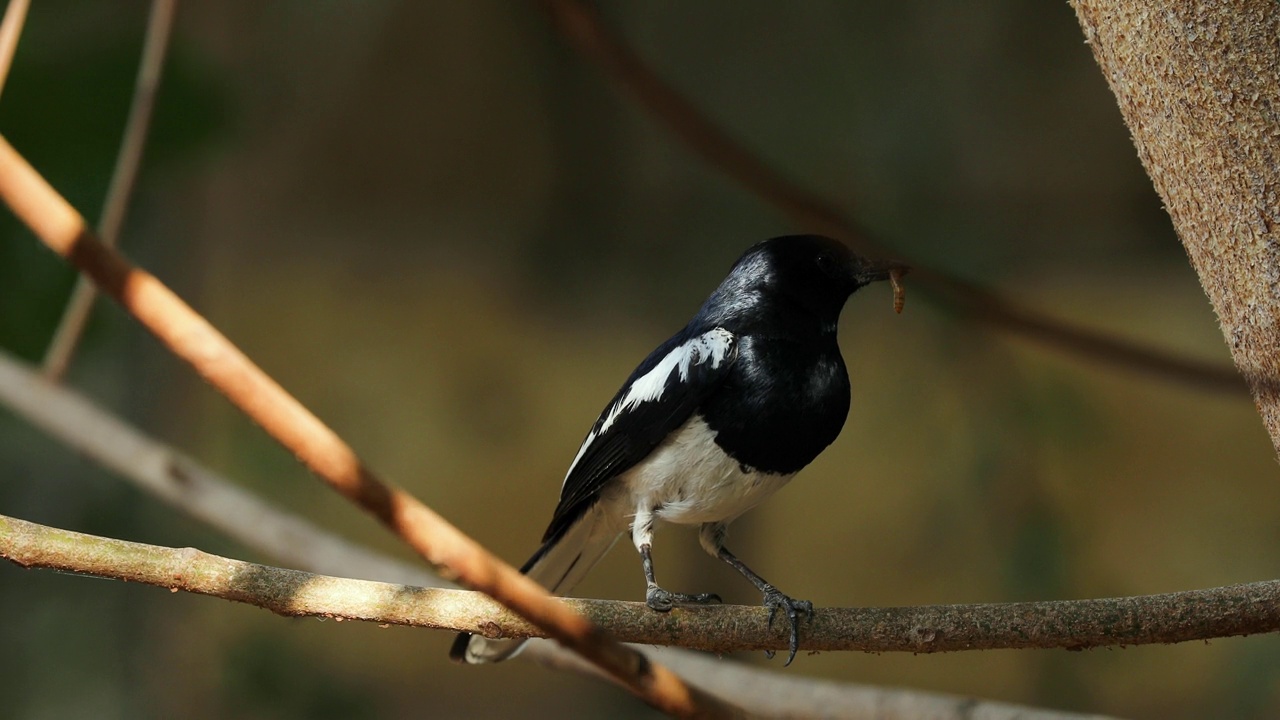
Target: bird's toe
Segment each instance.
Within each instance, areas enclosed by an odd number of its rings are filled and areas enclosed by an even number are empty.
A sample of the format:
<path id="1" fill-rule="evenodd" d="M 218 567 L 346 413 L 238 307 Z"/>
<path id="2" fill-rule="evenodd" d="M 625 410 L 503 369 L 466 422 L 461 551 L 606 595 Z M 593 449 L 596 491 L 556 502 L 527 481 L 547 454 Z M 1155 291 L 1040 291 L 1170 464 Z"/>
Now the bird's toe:
<path id="1" fill-rule="evenodd" d="M 678 606 L 714 604 L 722 602 L 720 597 L 716 594 L 712 593 L 690 594 L 674 593 L 665 590 L 653 584 L 646 590 L 646 603 L 649 608 L 659 612 L 667 612 Z"/>
<path id="2" fill-rule="evenodd" d="M 770 629 L 779 610 L 784 610 L 790 624 L 789 655 L 784 666 L 789 666 L 797 653 L 799 640 L 799 628 L 801 616 L 807 616 L 811 618 L 813 613 L 813 606 L 810 601 L 793 599 L 769 585 L 764 594 L 763 605 L 770 610 L 768 625 Z M 766 655 L 771 659 L 774 655 L 773 651 L 767 651 Z"/>

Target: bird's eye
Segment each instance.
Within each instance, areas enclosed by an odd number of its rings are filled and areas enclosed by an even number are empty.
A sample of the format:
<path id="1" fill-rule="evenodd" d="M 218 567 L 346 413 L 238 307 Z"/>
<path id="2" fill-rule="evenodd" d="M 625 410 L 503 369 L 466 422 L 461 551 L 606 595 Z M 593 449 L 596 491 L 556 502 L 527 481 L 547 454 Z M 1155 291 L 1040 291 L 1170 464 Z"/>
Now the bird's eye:
<path id="1" fill-rule="evenodd" d="M 816 259 L 816 264 L 823 273 L 834 278 L 838 273 L 837 263 L 831 255 L 824 253 L 820 253 Z"/>

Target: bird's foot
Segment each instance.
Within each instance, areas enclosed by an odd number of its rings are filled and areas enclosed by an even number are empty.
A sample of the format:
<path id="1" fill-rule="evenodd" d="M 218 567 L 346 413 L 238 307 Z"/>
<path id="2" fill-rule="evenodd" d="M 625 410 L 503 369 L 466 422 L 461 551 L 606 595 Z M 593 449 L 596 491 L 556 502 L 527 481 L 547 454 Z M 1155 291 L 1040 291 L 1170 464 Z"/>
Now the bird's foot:
<path id="1" fill-rule="evenodd" d="M 771 585 L 766 585 L 764 590 L 763 605 L 770 610 L 768 627 L 772 627 L 775 616 L 780 609 L 785 611 L 791 627 L 789 647 L 789 656 L 784 666 L 789 666 L 797 653 L 798 649 L 800 616 L 804 615 L 812 618 L 813 612 L 813 606 L 810 601 L 798 600 L 793 599 L 779 591 Z M 766 651 L 766 656 L 771 659 L 776 654 L 772 651 Z"/>
<path id="2" fill-rule="evenodd" d="M 692 605 L 703 605 L 722 602 L 720 597 L 713 593 L 689 594 L 673 593 L 665 590 L 655 585 L 649 585 L 646 592 L 646 604 L 650 609 L 660 612 L 668 612 L 677 606 Z"/>

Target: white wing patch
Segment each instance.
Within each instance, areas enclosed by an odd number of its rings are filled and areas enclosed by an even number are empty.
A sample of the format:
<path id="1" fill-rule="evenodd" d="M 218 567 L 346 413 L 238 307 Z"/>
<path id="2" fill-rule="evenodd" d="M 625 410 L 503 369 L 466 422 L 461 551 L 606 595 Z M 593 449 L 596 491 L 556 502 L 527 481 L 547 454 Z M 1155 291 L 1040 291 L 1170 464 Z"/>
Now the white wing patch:
<path id="1" fill-rule="evenodd" d="M 673 371 L 678 370 L 680 382 L 687 382 L 691 367 L 710 361 L 712 368 L 718 368 L 733 345 L 734 335 L 723 328 L 715 328 L 673 349 L 650 371 L 633 382 L 625 396 L 609 410 L 600 428 L 600 433 L 605 433 L 621 414 L 642 403 L 661 399 Z"/>
<path id="2" fill-rule="evenodd" d="M 678 372 L 680 382 L 687 382 L 692 367 L 710 362 L 713 369 L 719 367 L 733 348 L 735 337 L 730 331 L 718 327 L 691 339 L 673 349 L 648 372 L 635 380 L 621 399 L 608 409 L 599 428 L 592 431 L 584 441 L 566 475 L 566 481 L 586 450 L 598 436 L 606 432 L 622 414 L 645 402 L 659 400 L 669 385 L 673 372 Z"/>

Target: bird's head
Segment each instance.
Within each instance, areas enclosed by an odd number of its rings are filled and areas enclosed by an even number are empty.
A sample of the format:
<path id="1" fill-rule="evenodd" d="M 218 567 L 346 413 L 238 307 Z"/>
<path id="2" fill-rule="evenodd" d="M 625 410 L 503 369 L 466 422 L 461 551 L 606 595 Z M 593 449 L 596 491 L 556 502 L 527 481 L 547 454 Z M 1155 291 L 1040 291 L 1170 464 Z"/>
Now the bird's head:
<path id="1" fill-rule="evenodd" d="M 824 326 L 834 326 L 848 297 L 862 287 L 874 282 L 888 280 L 892 272 L 906 272 L 906 266 L 897 263 L 871 261 L 855 253 L 839 240 L 817 235 L 793 235 L 772 238 L 750 247 L 734 265 L 729 275 L 708 303 L 727 315 L 740 316 L 763 310 L 768 306 L 812 315 Z"/>

